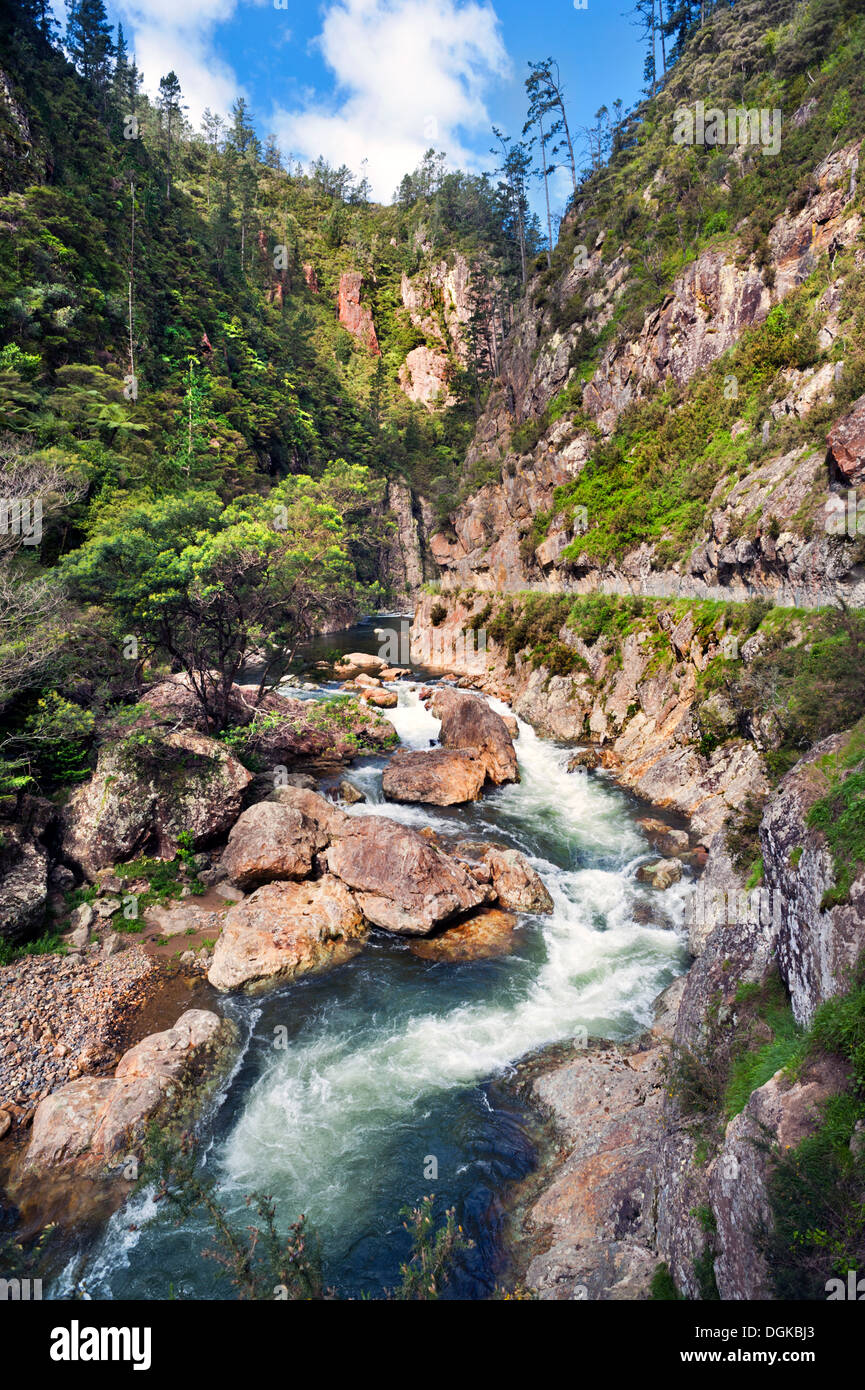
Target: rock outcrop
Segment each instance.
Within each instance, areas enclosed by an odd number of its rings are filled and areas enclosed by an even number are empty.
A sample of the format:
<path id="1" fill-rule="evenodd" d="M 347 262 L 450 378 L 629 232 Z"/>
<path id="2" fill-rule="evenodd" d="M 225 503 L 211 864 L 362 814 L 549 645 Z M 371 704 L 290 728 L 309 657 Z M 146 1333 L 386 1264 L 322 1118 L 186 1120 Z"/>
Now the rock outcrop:
<path id="1" fill-rule="evenodd" d="M 112 1078 L 85 1077 L 68 1083 L 42 1101 L 34 1116 L 31 1139 L 25 1158 L 25 1172 L 42 1171 L 71 1166 L 88 1176 L 99 1177 L 123 1165 L 128 1155 L 139 1154 L 148 1123 L 175 1121 L 191 1101 L 191 1087 L 205 1077 L 211 1080 L 237 1040 L 236 1025 L 206 1010 L 188 1010 L 170 1030 L 146 1038 L 123 1055 Z"/>
<path id="2" fill-rule="evenodd" d="M 865 395 L 856 402 L 853 409 L 834 425 L 828 436 L 830 462 L 834 467 L 837 478 L 846 485 L 856 487 L 865 481 Z"/>
<path id="3" fill-rule="evenodd" d="M 815 746 L 785 777 L 767 806 L 760 829 L 764 863 L 765 893 L 770 896 L 772 912 L 778 923 L 777 953 L 780 972 L 789 991 L 794 1014 L 799 1024 L 808 1025 L 819 1004 L 846 988 L 852 968 L 865 946 L 865 870 L 860 863 L 852 881 L 847 901 L 824 909 L 823 898 L 835 885 L 834 859 L 823 834 L 808 825 L 808 812 L 816 800 L 827 793 L 831 784 L 823 764 L 832 764 L 848 745 L 850 734 L 832 736 Z"/>
<path id="4" fill-rule="evenodd" d="M 438 925 L 463 914 L 489 900 L 491 892 L 477 883 L 465 868 L 417 832 L 380 816 L 366 816 L 351 820 L 325 855 L 328 868 L 351 889 L 363 915 L 373 925 L 397 934 L 425 935 Z"/>
<path id="5" fill-rule="evenodd" d="M 319 879 L 302 883 L 274 882 L 265 884 L 228 911 L 208 975 L 211 985 L 222 991 L 242 989 L 251 991 L 286 982 L 350 959 L 362 944 L 366 928 L 353 896 L 338 879 L 327 875 Z"/>
<path id="6" fill-rule="evenodd" d="M 708 1194 L 718 1236 L 714 1268 L 718 1291 L 722 1300 L 756 1300 L 772 1298 L 770 1271 L 759 1243 L 761 1234 L 773 1225 L 768 1188 L 775 1157 L 795 1148 L 818 1127 L 827 1100 L 842 1088 L 846 1079 L 845 1069 L 835 1060 L 823 1059 L 811 1064 L 797 1082 L 786 1081 L 781 1071 L 752 1093 L 743 1111 L 728 1123 L 722 1146 L 708 1174 Z"/>
<path id="7" fill-rule="evenodd" d="M 340 277 L 338 296 L 338 311 L 339 321 L 356 340 L 372 354 L 376 356 L 381 355 L 371 311 L 368 307 L 361 304 L 361 292 L 364 278 L 360 272 L 343 272 Z"/>
<path id="8" fill-rule="evenodd" d="M 657 1048 L 627 1053 L 615 1048 L 589 1052 L 541 1075 L 531 1086 L 536 1102 L 553 1117 L 566 1153 L 526 1218 L 531 1229 L 548 1234 L 549 1247 L 530 1262 L 525 1281 L 545 1300 L 598 1299 L 647 1299 L 655 1266 L 653 1204 L 655 1194 L 654 1163 L 663 1096 L 662 1050 Z"/>
<path id="9" fill-rule="evenodd" d="M 171 859 L 176 854 L 179 834 L 186 832 L 196 849 L 228 832 L 240 813 L 243 795 L 253 778 L 221 742 L 190 730 L 165 731 L 154 727 L 143 744 L 132 740 L 101 748 L 95 773 L 88 783 L 73 793 L 63 813 L 64 828 L 63 847 L 65 856 L 80 867 L 86 877 L 93 881 L 101 870 L 143 852 Z"/>

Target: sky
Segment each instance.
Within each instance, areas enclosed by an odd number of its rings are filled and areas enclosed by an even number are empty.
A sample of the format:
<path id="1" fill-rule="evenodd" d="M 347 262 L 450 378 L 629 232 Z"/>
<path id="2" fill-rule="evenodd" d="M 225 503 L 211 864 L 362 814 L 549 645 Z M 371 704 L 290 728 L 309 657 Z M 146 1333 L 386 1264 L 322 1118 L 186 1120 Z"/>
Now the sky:
<path id="1" fill-rule="evenodd" d="M 430 145 L 447 153 L 449 166 L 477 172 L 494 169 L 492 124 L 518 137 L 524 121 L 527 62 L 553 56 L 560 64 L 572 126 L 589 125 L 598 107 L 621 96 L 627 109 L 641 94 L 643 58 L 639 34 L 627 12 L 634 0 L 576 0 L 514 0 L 325 0 L 317 5 L 299 0 L 106 0 L 110 21 L 120 23 L 143 73 L 145 90 L 154 94 L 160 77 L 173 68 L 180 81 L 190 120 L 197 125 L 205 107 L 224 114 L 239 94 L 247 100 L 261 138 L 273 131 L 284 153 L 306 163 L 321 153 L 333 165 L 346 164 L 359 174 L 364 159 L 375 200 L 389 202 L 403 174 L 415 168 Z M 568 198 L 569 178 L 563 169 L 555 176 L 553 200 L 560 212 Z"/>

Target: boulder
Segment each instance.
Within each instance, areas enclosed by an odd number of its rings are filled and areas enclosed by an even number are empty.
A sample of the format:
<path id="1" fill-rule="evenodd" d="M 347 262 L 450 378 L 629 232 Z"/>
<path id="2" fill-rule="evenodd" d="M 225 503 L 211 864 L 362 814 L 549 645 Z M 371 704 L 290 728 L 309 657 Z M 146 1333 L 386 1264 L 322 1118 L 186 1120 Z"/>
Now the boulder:
<path id="1" fill-rule="evenodd" d="M 459 962 L 490 958 L 507 954 L 514 948 L 518 924 L 517 916 L 495 906 L 482 909 L 465 921 L 432 936 L 413 941 L 409 947 L 412 952 L 423 959 L 435 961 Z"/>
<path id="2" fill-rule="evenodd" d="M 683 864 L 679 859 L 670 859 L 639 867 L 637 874 L 638 878 L 642 881 L 650 883 L 653 888 L 663 891 L 682 879 Z"/>
<path id="3" fill-rule="evenodd" d="M 94 881 L 101 869 L 146 852 L 166 859 L 175 857 L 180 832 L 190 833 L 194 848 L 225 834 L 236 821 L 251 774 L 216 740 L 190 730 L 165 731 L 150 728 L 146 744 L 129 740 L 101 748 L 96 771 L 88 783 L 73 793 L 63 814 L 65 857 L 78 864 L 87 878 Z"/>
<path id="4" fill-rule="evenodd" d="M 214 987 L 223 991 L 243 988 L 248 991 L 283 982 L 349 959 L 359 948 L 366 930 L 355 900 L 340 881 L 328 875 L 309 883 L 273 882 L 257 889 L 249 898 L 228 911 L 207 978 Z"/>
<path id="5" fill-rule="evenodd" d="M 478 799 L 486 779 L 486 769 L 481 760 L 469 753 L 458 750 L 440 748 L 422 751 L 400 750 L 392 756 L 383 774 L 382 791 L 388 799 L 401 802 L 418 802 L 439 805 L 455 805 Z"/>
<path id="6" fill-rule="evenodd" d="M 387 662 L 382 658 L 372 654 L 364 653 L 351 653 L 343 656 L 333 668 L 337 679 L 351 680 L 361 674 L 376 676 L 387 667 Z"/>
<path id="7" fill-rule="evenodd" d="M 360 698 L 362 703 L 383 709 L 396 708 L 398 704 L 398 696 L 396 692 L 383 689 L 372 689 L 364 688 L 361 693 Z"/>
<path id="8" fill-rule="evenodd" d="M 312 872 L 315 854 L 327 847 L 334 831 L 341 823 L 343 814 L 324 798 L 303 788 L 282 787 L 271 793 L 269 798 L 248 808 L 238 819 L 229 836 L 221 865 L 232 882 L 246 889 L 276 880 L 304 878 Z"/>
<path id="9" fill-rule="evenodd" d="M 34 1115 L 30 1144 L 25 1157 L 25 1170 L 71 1165 L 91 1176 L 99 1176 L 123 1163 L 129 1153 L 140 1149 L 151 1120 L 162 1124 L 178 1115 L 189 1101 L 190 1088 L 202 1075 L 211 1078 L 238 1039 L 235 1024 L 207 1010 L 188 1010 L 170 1030 L 149 1036 L 122 1055 L 113 1078 L 84 1077 L 70 1082 L 41 1101 Z"/>
<path id="10" fill-rule="evenodd" d="M 512 740 L 503 719 L 480 697 L 472 693 L 446 686 L 438 686 L 433 696 L 430 708 L 434 716 L 441 720 L 440 741 L 444 748 L 466 750 L 474 753 L 483 762 L 488 779 L 496 785 L 519 780 L 517 760 Z"/>
<path id="11" fill-rule="evenodd" d="M 581 748 L 570 759 L 567 765 L 567 772 L 572 773 L 579 770 L 586 769 L 593 770 L 600 766 L 601 762 L 600 754 L 595 748 Z"/>
<path id="12" fill-rule="evenodd" d="M 347 779 L 343 779 L 337 786 L 337 795 L 346 805 L 350 805 L 367 802 L 367 798 L 364 792 Z"/>
<path id="13" fill-rule="evenodd" d="M 383 817 L 366 817 L 349 820 L 345 830 L 326 853 L 327 867 L 352 889 L 363 915 L 370 923 L 397 934 L 424 935 L 438 925 L 489 901 L 490 890 L 478 884 L 465 867 L 415 831 Z"/>
<path id="14" fill-rule="evenodd" d="M 49 861 L 47 851 L 25 826 L 3 826 L 0 836 L 0 938 L 17 943 L 36 933 L 43 919 L 48 903 L 48 875 Z"/>
<path id="15" fill-rule="evenodd" d="M 471 842 L 459 842 L 455 850 L 469 859 L 469 870 L 482 882 L 489 882 L 501 906 L 522 913 L 551 913 L 554 909 L 553 900 L 538 874 L 531 866 L 525 856 L 518 851 L 502 846 Z"/>

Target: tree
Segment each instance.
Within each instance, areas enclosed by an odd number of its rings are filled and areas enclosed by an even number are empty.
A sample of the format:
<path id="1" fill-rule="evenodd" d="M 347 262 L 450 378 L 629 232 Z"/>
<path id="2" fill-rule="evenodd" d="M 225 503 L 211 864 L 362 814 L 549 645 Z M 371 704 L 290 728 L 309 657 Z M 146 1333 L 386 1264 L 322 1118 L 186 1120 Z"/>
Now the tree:
<path id="1" fill-rule="evenodd" d="M 72 62 L 83 78 L 102 93 L 108 89 L 112 74 L 111 60 L 114 54 L 114 46 L 103 0 L 67 0 L 66 47 Z"/>
<path id="2" fill-rule="evenodd" d="M 504 157 L 502 166 L 497 172 L 503 174 L 506 181 L 520 252 L 521 282 L 525 288 L 527 277 L 526 218 L 528 210 L 527 186 L 531 163 L 527 147 L 520 142 L 514 143 L 497 128 L 493 126 L 493 132 L 500 143 Z"/>
<path id="3" fill-rule="evenodd" d="M 26 437 L 7 435 L 0 438 L 0 708 L 18 692 L 34 684 L 56 654 L 64 635 L 65 592 L 56 575 L 40 572 L 23 557 L 37 553 L 45 524 L 57 517 L 82 493 L 81 483 L 64 469 L 33 450 L 32 441 Z"/>
<path id="4" fill-rule="evenodd" d="M 186 108 L 182 102 L 182 93 L 179 81 L 175 73 L 172 71 L 160 79 L 157 106 L 165 123 L 167 144 L 167 201 L 170 202 L 171 190 L 171 152 L 172 132 L 182 121 L 182 113 Z"/>
<path id="5" fill-rule="evenodd" d="M 530 65 L 530 73 L 525 83 L 529 101 L 528 117 L 523 128 L 523 136 L 527 135 L 537 126 L 537 134 L 532 134 L 528 148 L 540 150 L 540 165 L 535 170 L 535 176 L 543 179 L 545 195 L 547 224 L 547 267 L 551 267 L 553 245 L 552 234 L 552 223 L 549 192 L 549 177 L 555 170 L 555 165 L 547 162 L 547 146 L 550 136 L 552 102 L 543 72 L 543 65 Z"/>
<path id="6" fill-rule="evenodd" d="M 220 731 L 229 723 L 231 687 L 254 652 L 266 655 L 258 698 L 278 683 L 298 643 L 308 638 L 335 607 L 355 602 L 361 592 L 349 553 L 346 498 L 363 492 L 369 476 L 363 467 L 333 464 L 319 481 L 304 475 L 290 476 L 267 495 L 242 497 L 225 507 L 214 492 L 195 490 L 150 501 L 118 501 L 101 513 L 93 536 L 63 564 L 71 591 L 82 600 L 102 605 L 112 615 L 118 634 L 135 633 L 141 651 L 176 661 L 186 674 L 211 731 Z"/>
<path id="7" fill-rule="evenodd" d="M 551 57 L 542 62 L 530 65 L 530 77 L 526 84 L 534 101 L 542 102 L 549 117 L 547 137 L 551 142 L 558 137 L 558 143 L 551 147 L 551 157 L 555 160 L 556 154 L 564 154 L 572 176 L 574 195 L 577 191 L 577 173 L 574 149 L 567 117 L 563 87 L 558 63 Z"/>

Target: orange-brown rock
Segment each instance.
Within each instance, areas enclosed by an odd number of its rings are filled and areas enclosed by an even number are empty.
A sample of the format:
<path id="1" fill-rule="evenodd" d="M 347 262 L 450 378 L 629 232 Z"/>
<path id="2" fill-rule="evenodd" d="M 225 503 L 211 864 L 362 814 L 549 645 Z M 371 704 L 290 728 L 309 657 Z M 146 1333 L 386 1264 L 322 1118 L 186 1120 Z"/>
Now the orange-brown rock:
<path id="1" fill-rule="evenodd" d="M 414 802 L 441 805 L 454 805 L 476 800 L 480 796 L 486 777 L 486 768 L 480 760 L 471 754 L 456 750 L 439 748 L 427 750 L 399 750 L 390 760 L 383 774 L 382 789 L 386 798 L 400 802 Z"/>
<path id="2" fill-rule="evenodd" d="M 333 831 L 341 822 L 342 814 L 329 802 L 315 793 L 301 788 L 288 786 L 279 788 L 267 799 L 248 808 L 238 819 L 230 834 L 221 864 L 233 882 L 245 888 L 255 887 L 271 881 L 303 878 L 312 872 L 314 855 L 329 844 Z"/>
<path id="3" fill-rule="evenodd" d="M 483 698 L 469 692 L 442 685 L 436 688 L 431 704 L 432 714 L 441 720 L 440 740 L 443 747 L 470 751 L 483 762 L 488 779 L 496 785 L 519 780 L 517 760 L 512 740 L 502 717 L 495 712 Z"/>
<path id="4" fill-rule="evenodd" d="M 361 291 L 363 279 L 361 272 L 344 272 L 340 278 L 338 297 L 339 321 L 356 340 L 368 349 L 373 355 L 380 356 L 380 350 L 370 309 L 361 304 Z"/>
<path id="5" fill-rule="evenodd" d="M 414 954 L 424 959 L 436 961 L 459 962 L 490 958 L 507 954 L 514 948 L 517 936 L 518 918 L 512 913 L 493 906 L 481 910 L 467 920 L 436 935 L 412 942 L 410 948 Z"/>
<path id="6" fill-rule="evenodd" d="M 318 880 L 304 883 L 275 882 L 264 885 L 228 912 L 223 929 L 217 942 L 208 976 L 211 984 L 220 991 L 261 989 L 269 984 L 284 982 L 347 960 L 357 952 L 366 931 L 353 895 L 336 879 L 327 875 Z"/>
<path id="7" fill-rule="evenodd" d="M 489 899 L 490 890 L 477 883 L 464 866 L 412 829 L 380 816 L 349 818 L 347 826 L 327 852 L 326 859 L 330 871 L 342 879 L 353 892 L 364 917 L 375 925 L 397 934 L 424 935 L 437 925 L 477 907 Z"/>

